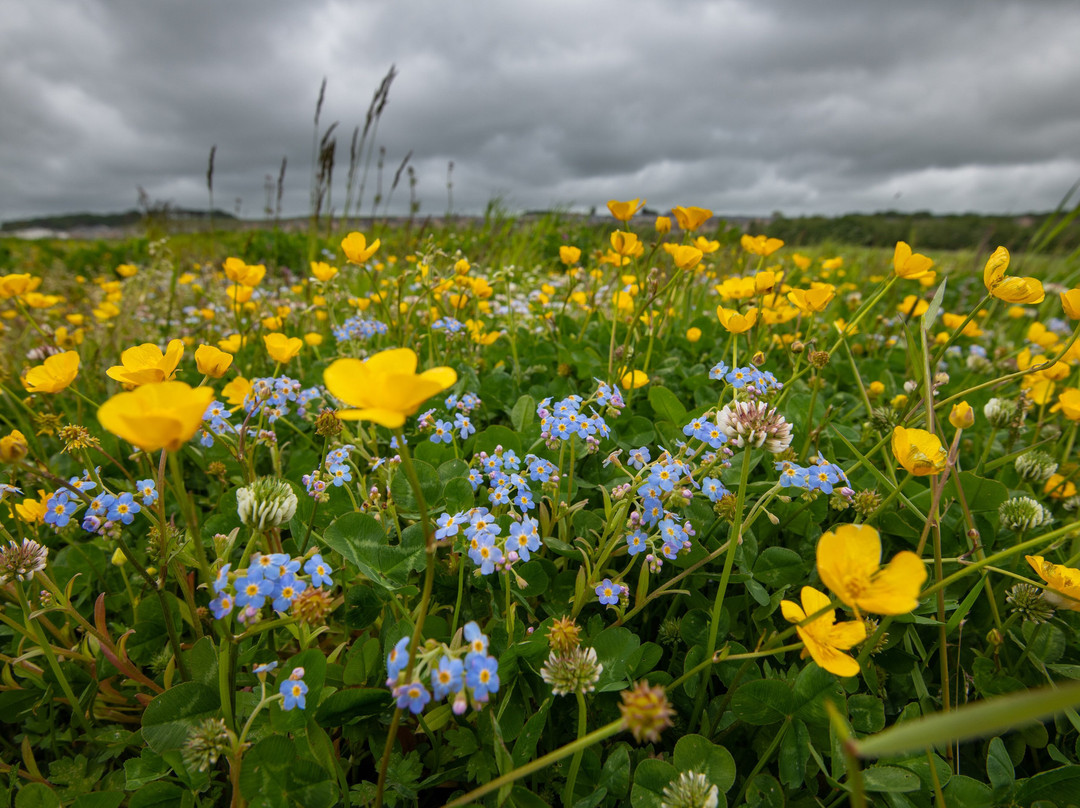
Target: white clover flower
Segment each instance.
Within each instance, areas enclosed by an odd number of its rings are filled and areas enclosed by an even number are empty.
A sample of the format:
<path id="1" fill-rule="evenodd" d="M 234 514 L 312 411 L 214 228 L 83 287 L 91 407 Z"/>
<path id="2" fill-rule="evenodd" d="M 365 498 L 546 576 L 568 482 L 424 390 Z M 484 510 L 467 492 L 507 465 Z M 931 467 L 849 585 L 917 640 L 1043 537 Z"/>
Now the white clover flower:
<path id="1" fill-rule="evenodd" d="M 281 525 L 291 519 L 295 513 L 298 503 L 298 497 L 286 481 L 275 478 L 265 477 L 257 480 L 250 485 L 237 490 L 237 508 L 239 517 L 244 524 L 257 529 L 264 529 Z"/>
<path id="2" fill-rule="evenodd" d="M 735 401 L 726 405 L 717 415 L 717 425 L 733 445 L 742 448 L 759 448 L 763 446 L 769 452 L 775 454 L 783 452 L 790 446 L 792 439 L 792 427 L 777 410 L 764 402 Z"/>

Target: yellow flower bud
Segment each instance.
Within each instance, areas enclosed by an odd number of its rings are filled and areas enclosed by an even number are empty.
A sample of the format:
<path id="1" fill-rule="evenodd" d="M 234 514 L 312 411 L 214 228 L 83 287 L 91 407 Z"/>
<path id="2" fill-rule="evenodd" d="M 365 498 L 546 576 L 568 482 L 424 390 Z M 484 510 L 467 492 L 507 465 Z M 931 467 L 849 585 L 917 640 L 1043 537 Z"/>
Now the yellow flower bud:
<path id="1" fill-rule="evenodd" d="M 975 419 L 974 410 L 965 400 L 954 405 L 953 406 L 949 416 L 950 424 L 957 429 L 962 429 L 971 427 L 974 423 Z"/>

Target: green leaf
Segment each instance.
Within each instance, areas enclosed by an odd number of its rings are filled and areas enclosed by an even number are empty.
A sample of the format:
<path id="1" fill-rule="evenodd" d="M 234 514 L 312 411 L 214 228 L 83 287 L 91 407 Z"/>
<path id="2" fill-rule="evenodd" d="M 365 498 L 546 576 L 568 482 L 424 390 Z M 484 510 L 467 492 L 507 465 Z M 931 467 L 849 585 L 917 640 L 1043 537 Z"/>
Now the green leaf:
<path id="1" fill-rule="evenodd" d="M 168 782 L 153 782 L 139 789 L 131 798 L 129 802 L 129 808 L 175 808 L 193 805 L 193 798 L 190 791 Z"/>
<path id="2" fill-rule="evenodd" d="M 414 460 L 413 465 L 423 497 L 429 509 L 434 508 L 442 496 L 442 483 L 438 471 L 431 465 L 419 460 Z M 394 476 L 391 485 L 391 493 L 400 512 L 415 514 L 419 513 L 419 504 L 407 475 L 402 466 Z"/>
<path id="3" fill-rule="evenodd" d="M 168 774 L 170 767 L 160 756 L 150 749 L 143 748 L 139 758 L 132 758 L 124 761 L 125 779 L 125 790 L 133 791 Z"/>
<path id="4" fill-rule="evenodd" d="M 15 808 L 60 808 L 61 803 L 60 799 L 54 791 L 47 786 L 41 783 L 32 782 L 24 785 L 17 792 L 14 803 Z"/>
<path id="5" fill-rule="evenodd" d="M 1009 493 L 1006 486 L 997 481 L 978 476 L 974 472 L 962 471 L 959 475 L 965 499 L 972 513 L 996 512 L 1001 504 L 1008 499 Z M 955 476 L 951 475 L 944 489 L 943 497 L 956 498 L 956 487 Z"/>
<path id="6" fill-rule="evenodd" d="M 720 792 L 727 792 L 733 785 L 736 775 L 736 766 L 733 757 L 725 747 L 714 744 L 701 735 L 692 734 L 681 737 L 676 744 L 674 752 L 674 766 L 681 771 L 693 771 L 706 774 L 710 782 L 718 788 Z"/>
<path id="7" fill-rule="evenodd" d="M 530 716 L 525 725 L 518 735 L 512 750 L 512 758 L 515 766 L 522 766 L 534 757 L 537 744 L 542 735 L 554 697 L 548 697 L 534 714 Z"/>
<path id="8" fill-rule="evenodd" d="M 622 743 L 614 748 L 605 761 L 596 787 L 604 789 L 620 800 L 625 798 L 630 788 L 630 776 L 629 745 Z"/>
<path id="9" fill-rule="evenodd" d="M 731 700 L 731 709 L 739 719 L 749 724 L 763 726 L 781 721 L 791 714 L 794 695 L 788 684 L 777 679 L 763 679 L 749 682 L 739 687 L 735 692 Z"/>
<path id="10" fill-rule="evenodd" d="M 493 454 L 499 445 L 504 449 L 513 449 L 518 456 L 523 456 L 521 439 L 518 433 L 505 426 L 495 425 L 489 427 L 475 436 L 474 455 L 482 451 Z"/>
<path id="11" fill-rule="evenodd" d="M 444 509 L 449 513 L 462 512 L 470 509 L 474 506 L 475 498 L 475 493 L 469 481 L 463 477 L 459 477 L 446 481 L 443 491 L 444 503 Z"/>
<path id="12" fill-rule="evenodd" d="M 395 589 L 405 584 L 410 570 L 420 569 L 423 564 L 423 546 L 411 547 L 389 544 L 385 530 L 381 524 L 368 514 L 355 512 L 341 515 L 334 520 L 323 535 L 324 543 L 340 554 L 370 580 L 388 589 Z"/>
<path id="13" fill-rule="evenodd" d="M 1057 663 L 1064 654 L 1066 647 L 1066 641 L 1065 636 L 1061 629 L 1050 623 L 1037 624 L 1025 621 L 1022 628 L 1022 634 L 1030 656 L 1045 664 Z"/>
<path id="14" fill-rule="evenodd" d="M 630 448 L 636 448 L 653 443 L 656 439 L 656 431 L 653 423 L 650 419 L 637 415 L 630 417 L 626 424 L 622 425 L 617 435 L 619 442 Z"/>
<path id="15" fill-rule="evenodd" d="M 674 766 L 668 763 L 653 759 L 645 759 L 638 764 L 634 772 L 633 786 L 631 790 L 631 808 L 660 808 L 663 790 L 678 776 L 679 772 Z"/>
<path id="16" fill-rule="evenodd" d="M 1056 805 L 1071 805 L 1060 801 L 1063 796 L 1080 794 L 1080 766 L 1072 765 L 1058 768 L 1035 775 L 1018 784 L 1014 799 L 1016 804 L 1028 806 L 1040 800 L 1047 800 Z"/>
<path id="17" fill-rule="evenodd" d="M 646 642 L 635 651 L 628 662 L 628 666 L 634 678 L 639 678 L 653 670 L 662 658 L 663 650 L 657 643 Z"/>
<path id="18" fill-rule="evenodd" d="M 318 707 L 314 718 L 321 727 L 341 726 L 359 719 L 377 715 L 390 707 L 393 698 L 385 688 L 348 688 L 336 692 L 327 697 Z"/>
<path id="19" fill-rule="evenodd" d="M 747 805 L 753 808 L 783 808 L 785 801 L 783 789 L 779 782 L 769 774 L 760 773 L 749 782 L 746 792 L 746 799 Z"/>
<path id="20" fill-rule="evenodd" d="M 885 725 L 885 712 L 882 700 L 869 694 L 856 694 L 848 698 L 848 708 L 852 726 L 855 731 L 861 733 L 872 733 L 881 731 Z"/>
<path id="21" fill-rule="evenodd" d="M 216 690 L 197 682 L 187 682 L 176 685 L 153 699 L 144 711 L 142 721 L 142 734 L 150 748 L 159 754 L 181 748 L 187 739 L 189 729 L 202 719 L 217 714 L 220 708 L 220 701 Z"/>
<path id="22" fill-rule="evenodd" d="M 775 546 L 767 548 L 760 553 L 754 564 L 754 578 L 769 588 L 775 589 L 802 581 L 805 577 L 803 557 L 798 553 L 787 548 Z"/>
<path id="23" fill-rule="evenodd" d="M 912 792 L 921 789 L 921 782 L 915 773 L 901 767 L 880 765 L 868 767 L 864 772 L 864 786 L 867 791 L 898 793 Z"/>
<path id="24" fill-rule="evenodd" d="M 792 726 L 783 736 L 780 743 L 778 755 L 780 781 L 790 789 L 798 789 L 803 783 L 806 776 L 806 767 L 810 754 L 810 739 L 808 730 L 804 722 L 795 719 Z"/>
<path id="25" fill-rule="evenodd" d="M 356 585 L 347 590 L 345 597 L 343 617 L 345 625 L 349 628 L 355 630 L 363 630 L 369 628 L 379 616 L 383 607 L 383 601 L 372 588 L 366 585 Z"/>
<path id="26" fill-rule="evenodd" d="M 954 775 L 944 789 L 943 793 L 946 799 L 946 805 L 950 808 L 991 808 L 995 805 L 990 787 L 985 784 L 965 775 Z"/>
<path id="27" fill-rule="evenodd" d="M 845 694 L 839 679 L 834 675 L 816 665 L 807 665 L 799 673 L 795 681 L 793 702 L 795 715 L 810 724 L 824 724 L 829 721 L 824 702 L 829 700 L 843 711 Z"/>
<path id="28" fill-rule="evenodd" d="M 1080 683 L 1070 683 L 1065 685 L 1045 687 L 992 698 L 966 705 L 946 713 L 937 713 L 895 725 L 879 733 L 855 742 L 855 751 L 859 756 L 867 758 L 896 755 L 1001 732 L 1049 716 L 1080 703 Z"/>
<path id="29" fill-rule="evenodd" d="M 936 320 L 940 313 L 941 306 L 947 283 L 947 278 L 943 278 L 921 319 L 921 326 L 923 330 L 930 332 Z"/>
<path id="30" fill-rule="evenodd" d="M 510 414 L 513 427 L 519 433 L 523 432 L 531 426 L 535 419 L 536 409 L 537 405 L 535 399 L 531 396 L 526 394 L 519 397 Z"/>
<path id="31" fill-rule="evenodd" d="M 71 808 L 118 808 L 124 800 L 126 795 L 122 792 L 118 791 L 101 791 L 81 795 L 74 800 Z"/>
<path id="32" fill-rule="evenodd" d="M 337 790 L 329 778 L 329 774 L 313 761 L 300 756 L 295 743 L 288 736 L 275 735 L 263 739 L 245 753 L 240 774 L 240 790 L 245 798 L 252 801 L 262 797 L 267 805 L 303 805 L 309 808 L 329 808 L 336 803 Z"/>
<path id="33" fill-rule="evenodd" d="M 604 667 L 596 686 L 596 692 L 624 689 L 629 679 L 628 665 L 632 655 L 640 645 L 640 638 L 626 627 L 612 627 L 605 629 L 593 639 L 593 647 L 597 654 L 597 659 Z"/>
<path id="34" fill-rule="evenodd" d="M 1015 770 L 1011 759 L 1000 737 L 995 737 L 990 741 L 988 748 L 986 766 L 988 778 L 992 786 L 996 789 L 1011 785 L 1015 780 Z"/>
<path id="35" fill-rule="evenodd" d="M 649 388 L 648 400 L 659 419 L 669 421 L 678 426 L 683 426 L 687 410 L 675 395 L 667 388 L 659 386 Z"/>

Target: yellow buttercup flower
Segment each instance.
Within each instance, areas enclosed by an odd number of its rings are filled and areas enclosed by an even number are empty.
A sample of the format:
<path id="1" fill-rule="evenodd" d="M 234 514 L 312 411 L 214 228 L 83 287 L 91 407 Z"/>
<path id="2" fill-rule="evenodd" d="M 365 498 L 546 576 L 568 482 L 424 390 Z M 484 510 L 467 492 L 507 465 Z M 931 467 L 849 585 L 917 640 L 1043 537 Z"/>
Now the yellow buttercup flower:
<path id="1" fill-rule="evenodd" d="M 710 210 L 693 206 L 688 207 L 678 206 L 672 209 L 672 211 L 681 229 L 685 231 L 691 232 L 695 231 L 710 218 L 714 213 Z"/>
<path id="2" fill-rule="evenodd" d="M 885 386 L 881 381 L 875 380 L 870 383 L 867 388 L 868 397 L 875 398 L 885 392 Z"/>
<path id="3" fill-rule="evenodd" d="M 731 333 L 740 334 L 746 332 L 756 324 L 759 311 L 757 307 L 751 307 L 744 313 L 740 313 L 736 310 L 717 306 L 717 315 L 723 327 Z"/>
<path id="4" fill-rule="evenodd" d="M 933 262 L 929 257 L 918 253 L 913 253 L 910 246 L 906 242 L 898 241 L 895 248 L 893 262 L 894 272 L 897 277 L 908 279 L 920 279 L 930 273 Z"/>
<path id="5" fill-rule="evenodd" d="M 227 287 L 226 292 L 227 296 L 233 301 L 234 306 L 247 303 L 250 299 L 254 291 L 253 287 L 237 284 Z"/>
<path id="6" fill-rule="evenodd" d="M 1077 489 L 1075 484 L 1060 473 L 1055 473 L 1045 482 L 1043 492 L 1054 499 L 1062 500 L 1066 500 L 1071 498 L 1077 494 Z"/>
<path id="7" fill-rule="evenodd" d="M 239 334 L 233 334 L 218 341 L 218 346 L 221 350 L 234 355 L 240 351 L 246 344 L 247 339 Z"/>
<path id="8" fill-rule="evenodd" d="M 23 381 L 25 388 L 32 393 L 57 393 L 67 388 L 74 380 L 78 373 L 80 362 L 79 354 L 73 350 L 47 357 L 42 364 L 31 368 L 26 374 Z"/>
<path id="9" fill-rule="evenodd" d="M 561 245 L 559 249 L 560 259 L 565 266 L 573 266 L 580 260 L 581 254 L 580 248 L 568 245 Z"/>
<path id="10" fill-rule="evenodd" d="M 897 307 L 897 311 L 907 317 L 919 317 L 927 311 L 929 307 L 929 303 L 927 301 L 920 299 L 913 295 L 907 295 Z"/>
<path id="11" fill-rule="evenodd" d="M 184 351 L 184 342 L 179 339 L 173 339 L 169 343 L 164 354 L 156 344 L 147 343 L 127 349 L 121 353 L 121 365 L 109 367 L 105 373 L 111 378 L 129 386 L 138 386 L 151 383 L 157 383 L 172 380 Z"/>
<path id="12" fill-rule="evenodd" d="M 608 201 L 607 206 L 612 215 L 617 219 L 621 221 L 626 222 L 630 220 L 644 204 L 645 200 L 635 198 L 628 201 L 622 201 L 612 200 Z"/>
<path id="13" fill-rule="evenodd" d="M 671 251 L 672 259 L 678 269 L 690 269 L 698 265 L 703 256 L 702 251 L 692 246 L 682 245 L 678 245 Z"/>
<path id="14" fill-rule="evenodd" d="M 835 296 L 836 291 L 834 286 L 830 284 L 814 284 L 811 289 L 793 289 L 787 293 L 788 300 L 805 313 L 811 313 L 823 311 Z"/>
<path id="15" fill-rule="evenodd" d="M 1080 319 L 1080 288 L 1074 288 L 1060 294 L 1060 298 L 1065 315 L 1074 321 Z"/>
<path id="16" fill-rule="evenodd" d="M 194 355 L 198 372 L 215 379 L 221 378 L 232 364 L 234 358 L 231 354 L 209 345 L 201 345 L 196 350 Z"/>
<path id="17" fill-rule="evenodd" d="M 1076 421 L 1080 420 L 1080 389 L 1070 387 L 1065 389 L 1058 397 L 1058 402 L 1051 408 L 1053 412 L 1061 411 L 1067 420 Z"/>
<path id="18" fill-rule="evenodd" d="M 655 230 L 661 235 L 669 233 L 672 227 L 671 218 L 666 216 L 657 216 L 655 222 Z"/>
<path id="19" fill-rule="evenodd" d="M 10 298 L 20 296 L 33 291 L 41 284 L 41 278 L 32 276 L 28 273 L 22 273 L 20 274 L 11 274 L 0 276 L 0 298 Z"/>
<path id="20" fill-rule="evenodd" d="M 339 270 L 325 262 L 310 262 L 312 274 L 316 279 L 323 282 L 327 282 L 337 275 Z"/>
<path id="21" fill-rule="evenodd" d="M 379 248 L 381 242 L 378 238 L 368 246 L 365 235 L 358 232 L 352 232 L 342 240 L 341 247 L 348 261 L 355 264 L 362 264 L 371 258 Z"/>
<path id="22" fill-rule="evenodd" d="M 975 416 L 973 408 L 965 400 L 953 405 L 952 409 L 949 416 L 949 421 L 951 425 L 958 429 L 970 428 L 974 424 Z"/>
<path id="23" fill-rule="evenodd" d="M 859 614 L 860 610 L 883 615 L 900 615 L 911 611 L 918 606 L 918 595 L 927 577 L 926 567 L 921 559 L 912 551 L 900 551 L 885 568 L 880 567 L 882 551 L 880 537 L 876 529 L 868 525 L 842 524 L 822 535 L 817 546 L 817 569 L 823 583 L 846 605 Z"/>
<path id="24" fill-rule="evenodd" d="M 615 230 L 610 237 L 610 242 L 614 251 L 620 255 L 625 256 L 635 256 L 643 253 L 643 246 L 640 242 L 636 234 L 626 231 L 621 231 Z"/>
<path id="25" fill-rule="evenodd" d="M 740 239 L 741 245 L 746 251 L 756 255 L 766 257 L 772 254 L 782 247 L 784 243 L 781 239 L 775 238 L 769 238 L 764 235 L 752 236 L 745 234 Z"/>
<path id="26" fill-rule="evenodd" d="M 781 601 L 781 612 L 788 622 L 798 624 L 811 615 L 827 608 L 821 616 L 802 626 L 797 626 L 796 630 L 805 647 L 802 655 L 808 654 L 822 669 L 839 676 L 856 676 L 860 669 L 858 662 L 850 655 L 842 653 L 866 639 L 866 625 L 861 620 L 836 623 L 835 611 L 828 608 L 831 601 L 825 594 L 809 586 L 804 586 L 801 591 L 802 606 L 787 600 Z"/>
<path id="27" fill-rule="evenodd" d="M 297 356 L 303 346 L 303 341 L 296 337 L 291 338 L 279 332 L 264 335 L 263 339 L 267 352 L 274 361 L 284 364 Z"/>
<path id="28" fill-rule="evenodd" d="M 239 258 L 231 257 L 225 260 L 223 267 L 226 276 L 235 284 L 248 287 L 255 287 L 261 282 L 265 275 L 267 268 L 263 265 L 248 265 Z"/>
<path id="29" fill-rule="evenodd" d="M 120 314 L 120 309 L 115 303 L 108 301 L 104 301 L 91 311 L 95 318 L 101 321 L 105 321 L 114 318 Z"/>
<path id="30" fill-rule="evenodd" d="M 336 359 L 324 372 L 324 381 L 328 391 L 335 397 L 352 408 L 338 411 L 338 417 L 344 420 L 368 420 L 392 429 L 401 428 L 406 417 L 415 413 L 423 402 L 453 386 L 457 380 L 457 372 L 450 367 L 438 367 L 416 374 L 417 356 L 409 347 L 381 351 L 364 361 L 352 358 Z"/>
<path id="31" fill-rule="evenodd" d="M 692 241 L 694 245 L 705 254 L 710 254 L 717 251 L 721 244 L 716 240 L 710 240 L 704 236 L 699 236 Z"/>
<path id="32" fill-rule="evenodd" d="M 18 430 L 13 430 L 8 434 L 0 439 L 0 462 L 8 463 L 12 463 L 20 460 L 28 454 L 29 448 L 25 436 Z"/>
<path id="33" fill-rule="evenodd" d="M 252 383 L 244 377 L 238 376 L 225 385 L 222 390 L 222 394 L 229 405 L 234 407 L 242 405 L 245 399 L 251 391 L 252 387 Z"/>
<path id="34" fill-rule="evenodd" d="M 1006 277 L 1005 273 L 1009 267 L 1010 257 L 1008 250 L 1000 245 L 988 260 L 984 268 L 983 279 L 988 292 L 995 297 L 1009 303 L 1024 304 L 1041 303 L 1045 296 L 1043 286 L 1039 280 L 1029 277 Z"/>
<path id="35" fill-rule="evenodd" d="M 1080 611 L 1080 570 L 1048 562 L 1042 556 L 1025 556 L 1026 560 L 1035 572 L 1049 585 L 1043 592 L 1045 598 L 1058 608 L 1076 611 Z"/>
<path id="36" fill-rule="evenodd" d="M 44 522 L 44 518 L 48 511 L 46 504 L 51 495 L 47 492 L 39 490 L 39 499 L 26 498 L 14 505 L 15 514 L 24 521 L 31 524 L 40 524 Z"/>
<path id="37" fill-rule="evenodd" d="M 645 372 L 638 370 L 634 370 L 621 374 L 620 383 L 623 388 L 628 390 L 642 387 L 649 383 L 649 377 Z"/>
<path id="38" fill-rule="evenodd" d="M 686 335 L 687 340 L 692 343 L 698 342 L 702 336 L 702 330 L 697 327 L 692 327 L 687 330 Z"/>
<path id="39" fill-rule="evenodd" d="M 895 426 L 892 436 L 892 450 L 898 462 L 910 473 L 916 476 L 927 476 L 941 474 L 946 469 L 947 453 L 937 436 L 925 430 L 915 428 L 907 429 L 901 426 Z"/>
<path id="40" fill-rule="evenodd" d="M 812 262 L 810 258 L 799 253 L 794 253 L 791 257 L 797 267 L 802 270 L 806 270 L 810 266 Z"/>
<path id="41" fill-rule="evenodd" d="M 323 335 L 317 332 L 307 332 L 303 338 L 305 344 L 311 347 L 317 347 L 323 344 L 324 339 Z"/>
<path id="42" fill-rule="evenodd" d="M 965 321 L 966 317 L 960 315 L 947 312 L 942 312 L 942 321 L 945 326 L 954 332 Z M 974 338 L 983 336 L 984 332 L 979 327 L 976 321 L 973 319 L 966 323 L 961 335 Z M 946 334 L 946 342 L 950 335 Z"/>
<path id="43" fill-rule="evenodd" d="M 119 393 L 102 404 L 98 411 L 98 418 L 103 427 L 111 433 L 148 452 L 164 448 L 172 452 L 180 449 L 197 431 L 208 407 L 214 398 L 214 391 L 209 387 L 192 388 L 183 382 L 146 383 L 131 392 Z"/>
<path id="44" fill-rule="evenodd" d="M 130 278 L 137 274 L 138 270 L 137 266 L 130 264 L 121 264 L 116 267 L 117 274 L 124 278 Z"/>

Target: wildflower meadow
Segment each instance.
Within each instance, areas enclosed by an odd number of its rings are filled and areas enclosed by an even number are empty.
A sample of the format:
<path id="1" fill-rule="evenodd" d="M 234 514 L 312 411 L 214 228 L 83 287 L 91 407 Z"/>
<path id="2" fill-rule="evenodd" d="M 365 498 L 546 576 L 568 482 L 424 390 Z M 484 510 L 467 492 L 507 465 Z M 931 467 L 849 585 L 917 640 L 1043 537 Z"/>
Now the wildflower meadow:
<path id="1" fill-rule="evenodd" d="M 629 806 L 633 808 L 1080 805 L 1080 445 L 1080 262 L 1072 256 L 993 243 L 961 253 L 920 249 L 915 234 L 891 248 L 792 248 L 776 237 L 726 228 L 708 209 L 683 205 L 656 217 L 636 199 L 608 203 L 610 217 L 587 220 L 564 216 L 409 227 L 378 219 L 313 233 L 285 252 L 276 232 L 176 234 L 89 244 L 4 243 L 0 266 L 0 804 L 18 808 L 196 806 Z"/>

